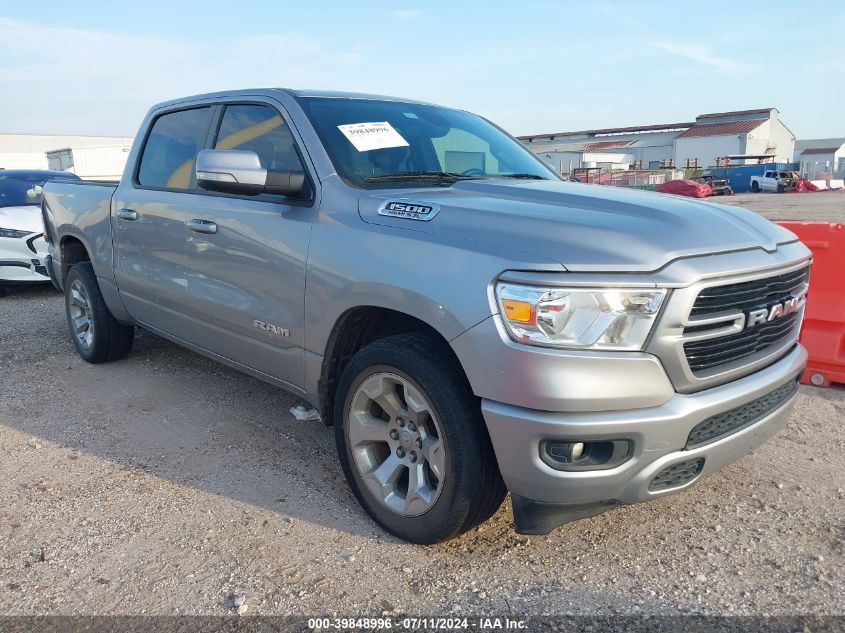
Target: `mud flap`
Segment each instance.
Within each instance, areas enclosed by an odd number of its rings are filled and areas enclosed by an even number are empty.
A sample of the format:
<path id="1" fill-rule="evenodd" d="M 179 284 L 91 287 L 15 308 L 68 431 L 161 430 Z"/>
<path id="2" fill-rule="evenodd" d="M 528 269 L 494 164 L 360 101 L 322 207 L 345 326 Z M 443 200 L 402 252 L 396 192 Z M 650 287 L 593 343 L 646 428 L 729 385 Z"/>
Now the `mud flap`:
<path id="1" fill-rule="evenodd" d="M 56 290 L 63 293 L 63 288 L 59 282 L 57 277 L 53 268 L 53 263 L 51 255 L 46 255 L 43 259 L 43 264 L 52 283 Z"/>
<path id="2" fill-rule="evenodd" d="M 621 505 L 619 501 L 606 501 L 583 504 L 554 504 L 535 501 L 516 495 L 512 495 L 512 503 L 515 529 L 517 533 L 529 535 L 545 535 L 563 524 L 597 515 Z"/>

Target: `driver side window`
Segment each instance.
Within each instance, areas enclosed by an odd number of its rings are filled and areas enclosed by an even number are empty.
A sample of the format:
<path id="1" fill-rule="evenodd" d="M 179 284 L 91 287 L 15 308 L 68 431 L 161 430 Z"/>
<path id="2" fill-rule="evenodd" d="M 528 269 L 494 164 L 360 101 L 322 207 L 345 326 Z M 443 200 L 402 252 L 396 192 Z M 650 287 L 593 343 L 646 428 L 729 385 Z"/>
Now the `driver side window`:
<path id="1" fill-rule="evenodd" d="M 226 106 L 214 144 L 214 149 L 252 151 L 258 155 L 262 167 L 269 170 L 282 171 L 302 171 L 307 173 L 303 165 L 290 129 L 281 115 L 276 109 L 269 106 L 257 104 L 237 104 Z M 310 198 L 310 189 L 307 182 L 298 198 L 303 199 Z M 259 198 L 277 198 L 269 194 L 262 194 Z"/>
<path id="2" fill-rule="evenodd" d="M 214 147 L 216 149 L 248 150 L 254 152 L 258 155 L 263 168 L 277 170 L 303 170 L 293 137 L 289 128 L 279 113 L 269 106 L 247 104 L 226 106 Z"/>

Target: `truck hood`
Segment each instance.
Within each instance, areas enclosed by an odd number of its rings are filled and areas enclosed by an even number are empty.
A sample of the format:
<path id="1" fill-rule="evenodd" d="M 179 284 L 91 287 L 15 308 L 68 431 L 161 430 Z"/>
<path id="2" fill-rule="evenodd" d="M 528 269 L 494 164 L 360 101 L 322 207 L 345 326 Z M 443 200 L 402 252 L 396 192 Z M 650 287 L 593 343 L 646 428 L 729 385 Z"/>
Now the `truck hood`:
<path id="1" fill-rule="evenodd" d="M 774 251 L 779 243 L 793 242 L 797 239 L 792 233 L 747 210 L 681 197 L 612 187 L 552 181 L 468 180 L 443 189 L 407 189 L 364 193 L 359 200 L 359 213 L 366 222 L 466 239 L 532 253 L 557 262 L 570 271 L 597 271 L 652 272 L 679 258 L 756 248 Z M 440 209 L 430 222 L 380 215 L 379 209 L 392 200 L 438 205 Z"/>
<path id="2" fill-rule="evenodd" d="M 21 206 L 0 207 L 0 228 L 41 233 L 43 230 L 40 207 L 33 205 L 23 205 Z"/>

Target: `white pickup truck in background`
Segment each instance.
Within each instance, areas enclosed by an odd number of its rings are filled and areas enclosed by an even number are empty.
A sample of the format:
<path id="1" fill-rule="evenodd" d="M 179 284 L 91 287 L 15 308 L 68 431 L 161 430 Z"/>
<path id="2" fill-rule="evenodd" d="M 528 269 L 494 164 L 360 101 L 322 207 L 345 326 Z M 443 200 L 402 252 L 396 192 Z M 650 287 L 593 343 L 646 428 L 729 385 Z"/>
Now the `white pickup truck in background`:
<path id="1" fill-rule="evenodd" d="M 764 191 L 783 193 L 794 188 L 800 177 L 796 172 L 788 170 L 770 170 L 764 172 L 763 176 L 751 176 L 751 190 L 756 193 Z"/>

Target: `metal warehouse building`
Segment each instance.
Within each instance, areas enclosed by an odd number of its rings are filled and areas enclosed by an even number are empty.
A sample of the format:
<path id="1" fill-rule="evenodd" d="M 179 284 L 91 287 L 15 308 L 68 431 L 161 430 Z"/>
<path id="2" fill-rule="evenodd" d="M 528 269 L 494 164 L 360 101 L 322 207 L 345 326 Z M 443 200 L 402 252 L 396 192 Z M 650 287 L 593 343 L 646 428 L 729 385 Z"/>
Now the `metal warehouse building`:
<path id="1" fill-rule="evenodd" d="M 705 114 L 699 115 L 691 122 L 656 124 L 637 127 L 612 128 L 530 135 L 518 137 L 533 151 L 562 172 L 584 167 L 659 169 L 670 166 L 682 167 L 691 166 L 708 167 L 716 164 L 729 155 L 734 164 L 756 163 L 759 156 L 766 156 L 777 162 L 792 162 L 795 135 L 780 121 L 777 108 L 759 109 Z"/>
<path id="2" fill-rule="evenodd" d="M 127 137 L 61 135 L 0 133 L 0 168 L 11 169 L 59 169 L 75 173 L 83 178 L 113 180 L 120 179 L 133 138 Z"/>
<path id="3" fill-rule="evenodd" d="M 821 179 L 838 179 L 845 178 L 845 138 L 828 138 L 824 139 L 810 139 L 796 141 L 795 145 L 793 162 L 797 163 L 801 175 L 812 180 Z"/>
<path id="4" fill-rule="evenodd" d="M 565 172 L 582 167 L 626 168 L 636 163 L 646 168 L 661 168 L 674 158 L 674 140 L 679 133 L 689 128 L 694 123 L 684 122 L 632 127 L 597 129 L 517 137 L 531 149 L 560 171 Z"/>

